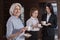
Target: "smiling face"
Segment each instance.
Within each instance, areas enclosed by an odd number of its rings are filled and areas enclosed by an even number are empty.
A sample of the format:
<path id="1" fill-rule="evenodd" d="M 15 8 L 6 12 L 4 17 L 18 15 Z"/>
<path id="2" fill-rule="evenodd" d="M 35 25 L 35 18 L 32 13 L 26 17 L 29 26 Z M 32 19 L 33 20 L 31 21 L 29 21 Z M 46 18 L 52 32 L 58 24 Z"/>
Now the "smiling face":
<path id="1" fill-rule="evenodd" d="M 37 18 L 38 14 L 38 10 L 36 10 L 32 13 L 32 17 Z"/>
<path id="2" fill-rule="evenodd" d="M 13 15 L 19 17 L 21 13 L 21 9 L 19 5 L 15 6 L 13 13 Z"/>

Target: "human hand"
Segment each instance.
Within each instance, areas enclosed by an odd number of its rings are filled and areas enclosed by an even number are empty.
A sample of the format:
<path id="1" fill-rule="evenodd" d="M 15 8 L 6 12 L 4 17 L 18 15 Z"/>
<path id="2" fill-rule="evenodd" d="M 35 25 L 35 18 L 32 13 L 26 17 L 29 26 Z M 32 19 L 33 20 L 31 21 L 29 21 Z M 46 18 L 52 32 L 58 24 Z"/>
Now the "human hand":
<path id="1" fill-rule="evenodd" d="M 16 34 L 12 34 L 6 39 L 11 40 L 12 40 L 18 35 Z"/>
<path id="2" fill-rule="evenodd" d="M 32 25 L 33 28 L 37 28 L 38 27 L 38 23 Z"/>
<path id="3" fill-rule="evenodd" d="M 48 25 L 53 25 L 50 23 L 48 23 Z"/>
<path id="4" fill-rule="evenodd" d="M 43 26 L 48 26 L 52 24 L 50 23 L 46 24 Z"/>

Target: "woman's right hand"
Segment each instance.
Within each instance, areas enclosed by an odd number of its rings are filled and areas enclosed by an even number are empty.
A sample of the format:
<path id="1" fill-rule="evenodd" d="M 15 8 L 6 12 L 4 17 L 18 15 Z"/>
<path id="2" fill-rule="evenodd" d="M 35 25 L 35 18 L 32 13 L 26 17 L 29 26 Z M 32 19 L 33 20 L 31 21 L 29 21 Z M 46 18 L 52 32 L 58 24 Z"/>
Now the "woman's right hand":
<path id="1" fill-rule="evenodd" d="M 14 33 L 16 34 L 12 34 L 7 38 L 9 39 L 13 39 L 19 35 L 27 30 L 27 28 L 25 27 L 21 29 L 20 32 Z"/>
<path id="2" fill-rule="evenodd" d="M 9 39 L 13 39 L 19 35 L 24 32 L 23 29 L 23 28 L 19 31 L 21 32 L 16 32 L 15 34 L 11 34 L 8 38 Z"/>
<path id="3" fill-rule="evenodd" d="M 19 30 L 21 31 L 17 33 L 20 34 L 26 31 L 27 29 L 28 28 L 24 27 Z"/>
<path id="4" fill-rule="evenodd" d="M 38 24 L 33 24 L 32 26 L 33 28 L 37 28 L 38 26 Z"/>
<path id="5" fill-rule="evenodd" d="M 14 39 L 17 35 L 18 34 L 11 34 L 8 38 L 8 40 L 10 40 Z"/>
<path id="6" fill-rule="evenodd" d="M 25 27 L 23 29 L 22 27 L 22 32 L 24 32 L 29 28 Z"/>

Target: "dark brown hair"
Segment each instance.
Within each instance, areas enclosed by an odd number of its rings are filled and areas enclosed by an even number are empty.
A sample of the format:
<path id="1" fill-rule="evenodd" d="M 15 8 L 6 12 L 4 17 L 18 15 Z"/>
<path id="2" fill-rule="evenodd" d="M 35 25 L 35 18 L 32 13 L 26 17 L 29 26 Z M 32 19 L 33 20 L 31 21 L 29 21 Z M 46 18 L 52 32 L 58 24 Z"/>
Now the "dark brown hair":
<path id="1" fill-rule="evenodd" d="M 52 7 L 51 3 L 47 3 L 46 6 L 49 7 L 51 13 L 54 14 L 53 5 Z"/>
<path id="2" fill-rule="evenodd" d="M 38 10 L 38 8 L 34 8 L 34 7 L 30 9 L 30 16 L 32 16 L 32 13 L 37 10 Z"/>

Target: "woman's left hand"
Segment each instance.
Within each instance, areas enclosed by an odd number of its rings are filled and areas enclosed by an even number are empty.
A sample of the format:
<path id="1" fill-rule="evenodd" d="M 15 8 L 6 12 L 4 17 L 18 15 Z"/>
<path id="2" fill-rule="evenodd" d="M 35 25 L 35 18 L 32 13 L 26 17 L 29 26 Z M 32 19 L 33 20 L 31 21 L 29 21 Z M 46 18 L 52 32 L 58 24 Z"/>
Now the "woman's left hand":
<path id="1" fill-rule="evenodd" d="M 51 25 L 53 24 L 49 23 L 44 26 L 47 26 Z"/>
<path id="2" fill-rule="evenodd" d="M 31 27 L 36 28 L 38 27 L 38 24 L 35 24 Z"/>
<path id="3" fill-rule="evenodd" d="M 53 25 L 50 23 L 46 24 L 49 25 Z"/>

